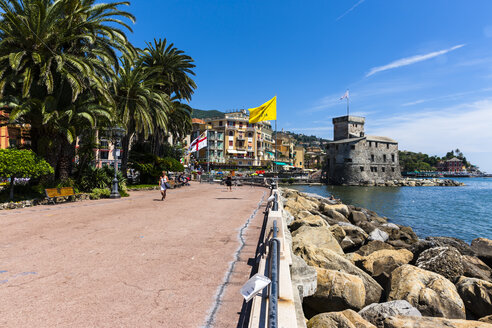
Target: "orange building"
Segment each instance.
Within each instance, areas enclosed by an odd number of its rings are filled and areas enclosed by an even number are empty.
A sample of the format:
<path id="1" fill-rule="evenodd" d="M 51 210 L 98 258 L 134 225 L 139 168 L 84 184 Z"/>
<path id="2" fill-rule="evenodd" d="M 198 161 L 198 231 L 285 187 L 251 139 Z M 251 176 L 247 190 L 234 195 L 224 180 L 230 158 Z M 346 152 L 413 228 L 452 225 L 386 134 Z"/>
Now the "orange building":
<path id="1" fill-rule="evenodd" d="M 21 147 L 30 145 L 31 141 L 29 131 L 29 125 L 9 123 L 9 113 L 4 110 L 0 110 L 0 149 L 3 149 L 11 147 Z"/>

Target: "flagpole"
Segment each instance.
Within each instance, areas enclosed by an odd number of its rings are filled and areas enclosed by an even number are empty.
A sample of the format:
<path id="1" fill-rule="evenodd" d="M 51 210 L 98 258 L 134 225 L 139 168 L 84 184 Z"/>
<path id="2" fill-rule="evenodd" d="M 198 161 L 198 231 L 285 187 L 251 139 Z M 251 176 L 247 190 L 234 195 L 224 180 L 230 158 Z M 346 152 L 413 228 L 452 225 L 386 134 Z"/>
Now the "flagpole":
<path id="1" fill-rule="evenodd" d="M 207 150 L 207 172 L 210 177 L 210 168 L 209 151 L 210 147 L 208 146 L 210 145 L 209 142 L 209 138 L 208 129 L 206 130 Z"/>
<path id="2" fill-rule="evenodd" d="M 277 160 L 278 142 L 277 124 L 277 120 L 275 120 L 275 159 L 274 168 L 274 172 L 277 173 Z"/>
<path id="3" fill-rule="evenodd" d="M 348 88 L 347 91 L 347 116 L 349 116 L 349 99 Z"/>

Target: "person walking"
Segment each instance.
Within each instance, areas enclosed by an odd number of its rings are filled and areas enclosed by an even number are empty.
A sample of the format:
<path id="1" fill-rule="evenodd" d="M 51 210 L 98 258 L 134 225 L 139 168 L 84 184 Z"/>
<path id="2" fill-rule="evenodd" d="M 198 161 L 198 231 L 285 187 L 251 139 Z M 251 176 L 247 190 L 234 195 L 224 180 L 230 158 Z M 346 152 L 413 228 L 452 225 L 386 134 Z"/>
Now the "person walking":
<path id="1" fill-rule="evenodd" d="M 169 184 L 168 183 L 168 177 L 165 171 L 164 172 L 163 170 L 162 175 L 159 180 L 160 190 L 162 198 L 161 199 L 163 202 L 166 197 L 166 192 L 168 188 Z"/>
<path id="2" fill-rule="evenodd" d="M 226 186 L 228 187 L 229 191 L 233 192 L 232 191 L 232 179 L 230 175 L 228 177 L 227 175 L 226 182 Z"/>

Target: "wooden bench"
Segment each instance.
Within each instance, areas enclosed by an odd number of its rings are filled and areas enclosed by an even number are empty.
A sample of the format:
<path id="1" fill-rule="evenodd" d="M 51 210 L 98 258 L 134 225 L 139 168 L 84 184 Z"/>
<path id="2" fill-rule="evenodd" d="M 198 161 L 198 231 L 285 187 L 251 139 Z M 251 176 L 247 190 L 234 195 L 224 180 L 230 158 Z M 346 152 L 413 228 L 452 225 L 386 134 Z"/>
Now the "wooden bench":
<path id="1" fill-rule="evenodd" d="M 50 202 L 51 201 L 54 205 L 55 204 L 57 203 L 55 201 L 57 197 L 64 197 L 75 196 L 75 193 L 73 187 L 63 187 L 61 188 L 55 188 L 45 189 L 46 196 Z"/>

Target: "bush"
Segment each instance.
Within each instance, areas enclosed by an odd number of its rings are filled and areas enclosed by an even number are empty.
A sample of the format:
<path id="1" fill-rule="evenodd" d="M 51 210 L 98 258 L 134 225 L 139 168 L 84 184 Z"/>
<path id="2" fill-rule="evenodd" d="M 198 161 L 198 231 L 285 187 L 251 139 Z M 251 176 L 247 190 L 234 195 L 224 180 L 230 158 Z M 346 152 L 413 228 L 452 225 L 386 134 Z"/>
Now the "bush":
<path id="1" fill-rule="evenodd" d="M 35 178 L 55 173 L 54 172 L 53 168 L 43 159 L 39 157 L 33 152 L 29 150 L 7 149 L 0 149 L 0 178 L 9 178 L 13 182 L 17 178 Z M 10 199 L 13 200 L 14 194 L 14 183 L 10 183 Z"/>
<path id="2" fill-rule="evenodd" d="M 93 199 L 109 198 L 111 193 L 110 190 L 111 189 L 103 188 L 95 188 L 91 191 L 90 196 L 90 198 Z"/>
<path id="3" fill-rule="evenodd" d="M 169 157 L 161 158 L 147 154 L 147 156 L 142 156 L 138 158 L 143 161 L 137 162 L 133 162 L 128 166 L 133 169 L 134 169 L 140 173 L 139 179 L 141 184 L 156 184 L 162 172 L 162 171 L 179 172 L 184 171 L 184 166 L 177 160 L 173 158 Z"/>
<path id="4" fill-rule="evenodd" d="M 86 192 L 90 192 L 94 189 L 100 189 L 109 188 L 111 189 L 112 185 L 112 181 L 114 177 L 114 169 L 110 167 L 96 168 L 91 166 L 87 166 L 80 172 L 78 172 L 78 178 L 75 184 L 78 189 Z M 121 189 L 126 190 L 126 180 L 123 175 L 121 171 L 118 171 L 117 176 L 119 187 Z"/>

